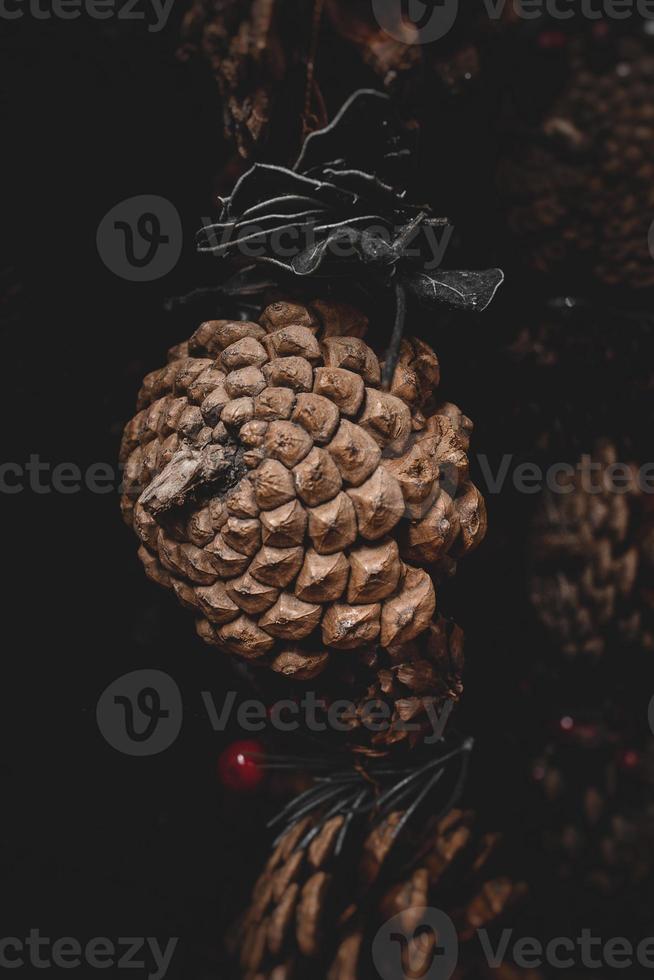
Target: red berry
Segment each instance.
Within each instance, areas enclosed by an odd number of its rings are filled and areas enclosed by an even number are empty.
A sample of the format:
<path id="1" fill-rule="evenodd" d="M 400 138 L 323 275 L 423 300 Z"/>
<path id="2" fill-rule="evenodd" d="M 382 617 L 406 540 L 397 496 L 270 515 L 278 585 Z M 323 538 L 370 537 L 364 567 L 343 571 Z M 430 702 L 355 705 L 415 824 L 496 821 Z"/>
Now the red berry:
<path id="1" fill-rule="evenodd" d="M 222 753 L 218 762 L 218 773 L 221 781 L 227 789 L 238 792 L 248 792 L 254 790 L 260 783 L 263 777 L 263 770 L 254 755 L 261 756 L 263 752 L 262 745 L 258 742 L 253 740 L 235 742 Z"/>
<path id="2" fill-rule="evenodd" d="M 623 767 L 627 769 L 632 769 L 636 768 L 640 760 L 639 753 L 633 749 L 628 749 L 623 752 L 620 760 Z"/>

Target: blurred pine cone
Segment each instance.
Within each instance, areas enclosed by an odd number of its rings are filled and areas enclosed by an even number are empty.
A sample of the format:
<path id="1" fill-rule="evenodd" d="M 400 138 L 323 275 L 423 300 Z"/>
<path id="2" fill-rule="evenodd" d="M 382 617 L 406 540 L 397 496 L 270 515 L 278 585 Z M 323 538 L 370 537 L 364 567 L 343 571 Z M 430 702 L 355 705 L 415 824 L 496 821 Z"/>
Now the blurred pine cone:
<path id="1" fill-rule="evenodd" d="M 595 453 L 579 462 L 573 475 L 566 475 L 559 482 L 559 492 L 545 491 L 532 527 L 529 542 L 531 569 L 529 583 L 531 602 L 539 621 L 555 644 L 567 655 L 589 654 L 602 655 L 611 642 L 637 644 L 644 649 L 654 649 L 654 625 L 652 621 L 652 520 L 654 513 L 649 494 L 642 493 L 634 466 L 620 472 L 610 469 L 620 462 L 614 445 L 604 442 Z"/>
<path id="2" fill-rule="evenodd" d="M 327 123 L 327 98 L 343 99 L 356 88 L 380 85 L 390 90 L 405 103 L 411 116 L 418 105 L 428 104 L 432 113 L 435 98 L 466 91 L 481 75 L 481 49 L 486 35 L 496 34 L 511 17 L 508 6 L 499 18 L 491 18 L 473 5 L 462 7 L 446 36 L 431 44 L 416 43 L 416 28 L 400 16 L 400 6 L 393 36 L 382 28 L 368 0 L 325 0 L 318 24 L 314 21 L 316 4 L 292 0 L 193 0 L 182 24 L 180 56 L 184 59 L 199 56 L 209 67 L 217 83 L 223 105 L 225 135 L 243 158 L 258 158 L 269 139 L 281 156 L 297 148 L 303 122 L 311 128 Z M 310 107 L 306 105 L 307 63 L 315 52 L 316 60 L 311 69 Z"/>
<path id="3" fill-rule="evenodd" d="M 379 975 L 371 960 L 372 941 L 379 928 L 391 917 L 402 914 L 408 936 L 413 932 L 425 907 L 431 907 L 450 917 L 462 944 L 472 939 L 476 931 L 496 921 L 508 907 L 523 897 L 524 886 L 490 870 L 499 842 L 498 835 L 475 829 L 473 814 L 456 809 L 436 823 L 429 824 L 410 844 L 411 862 L 401 872 L 391 870 L 395 842 L 392 833 L 404 814 L 395 812 L 356 845 L 355 857 L 333 855 L 344 817 L 329 819 L 307 844 L 315 819 L 307 817 L 284 834 L 255 886 L 251 904 L 241 923 L 233 946 L 240 957 L 242 976 L 250 980 L 278 980 L 325 977 L 329 980 L 358 980 Z M 433 933 L 410 939 L 403 953 L 403 961 L 415 969 L 418 963 L 429 966 L 437 937 Z"/>
<path id="4" fill-rule="evenodd" d="M 380 670 L 367 681 L 386 693 L 396 689 L 428 694 L 445 636 L 431 626 L 436 603 L 433 579 L 451 575 L 457 559 L 478 546 L 487 527 L 483 499 L 469 479 L 467 450 L 472 423 L 451 404 L 438 404 L 439 363 L 433 351 L 419 340 L 404 340 L 389 392 L 382 391 L 380 362 L 360 337 L 366 326 L 365 316 L 353 308 L 318 301 L 307 307 L 283 301 L 269 305 L 258 322 L 212 321 L 202 324 L 190 340 L 171 351 L 169 366 L 147 375 L 139 396 L 138 413 L 125 429 L 121 454 L 125 467 L 123 514 L 141 540 L 139 555 L 150 578 L 175 591 L 181 603 L 196 613 L 199 636 L 224 651 L 297 680 L 311 680 L 327 668 L 335 651 L 360 652 Z M 428 630 L 437 638 L 421 658 L 409 645 Z"/>
<path id="5" fill-rule="evenodd" d="M 654 286 L 654 261 L 647 242 L 654 200 L 654 59 L 643 40 L 624 37 L 598 58 L 600 45 L 597 33 L 590 38 L 569 38 L 565 52 L 567 79 L 543 113 L 535 129 L 513 133 L 499 165 L 497 186 L 508 210 L 508 223 L 531 267 L 545 273 L 569 273 L 578 284 L 581 276 L 606 285 L 621 285 L 639 288 Z"/>
<path id="6" fill-rule="evenodd" d="M 654 865 L 654 738 L 628 737 L 624 730 L 594 721 L 583 723 L 572 712 L 565 729 L 560 730 L 534 762 L 532 772 L 538 791 L 535 807 L 537 813 L 536 824 L 541 843 L 555 873 L 569 885 L 590 890 L 604 897 L 622 896 L 625 904 L 629 896 L 629 907 L 624 909 L 624 919 L 633 927 L 638 927 L 633 906 L 639 907 L 646 917 L 648 905 L 637 887 L 644 886 L 650 889 Z M 613 908 L 614 926 L 618 916 Z"/>
<path id="7" fill-rule="evenodd" d="M 182 24 L 182 57 L 187 58 L 197 52 L 206 60 L 216 80 L 222 100 L 225 129 L 228 139 L 235 141 L 239 154 L 247 158 L 256 146 L 265 140 L 268 134 L 274 97 L 289 68 L 290 47 L 288 25 L 280 25 L 281 4 L 275 0 L 193 0 Z"/>

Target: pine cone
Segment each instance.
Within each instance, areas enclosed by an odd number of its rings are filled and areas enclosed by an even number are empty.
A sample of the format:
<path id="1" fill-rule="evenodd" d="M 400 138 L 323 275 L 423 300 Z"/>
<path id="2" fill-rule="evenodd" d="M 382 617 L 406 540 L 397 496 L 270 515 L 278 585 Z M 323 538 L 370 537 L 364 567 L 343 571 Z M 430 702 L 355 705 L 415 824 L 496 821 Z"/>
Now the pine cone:
<path id="1" fill-rule="evenodd" d="M 433 111 L 433 100 L 467 91 L 482 72 L 482 49 L 487 35 L 499 33 L 510 16 L 508 9 L 498 18 L 489 19 L 484 12 L 468 7 L 461 9 L 447 37 L 429 45 L 416 43 L 416 30 L 398 16 L 396 34 L 404 35 L 401 40 L 390 35 L 379 23 L 368 0 L 326 0 L 315 38 L 312 5 L 296 0 L 193 0 L 182 24 L 180 57 L 184 60 L 197 55 L 210 67 L 222 99 L 225 135 L 243 158 L 256 158 L 272 144 L 281 159 L 300 136 L 300 121 L 306 110 L 307 61 L 315 40 L 317 49 L 312 78 L 311 113 L 305 124 L 326 123 L 326 104 L 338 89 L 342 95 L 375 82 L 399 99 L 411 117 L 422 111 L 426 97 Z"/>
<path id="2" fill-rule="evenodd" d="M 185 59 L 198 50 L 208 63 L 216 80 L 222 98 L 226 135 L 235 141 L 239 154 L 248 157 L 256 145 L 264 141 L 268 133 L 271 113 L 271 94 L 287 70 L 287 51 L 278 22 L 278 3 L 274 0 L 255 0 L 251 3 L 240 0 L 194 0 L 183 21 L 182 30 L 183 47 L 180 53 Z"/>
<path id="3" fill-rule="evenodd" d="M 546 853 L 557 875 L 569 885 L 574 883 L 606 897 L 629 895 L 630 903 L 647 909 L 651 904 L 641 902 L 640 886 L 650 888 L 654 866 L 654 804 L 651 797 L 654 780 L 654 738 L 630 739 L 624 732 L 596 722 L 583 724 L 571 717 L 575 725 L 560 731 L 534 762 L 532 773 L 539 791 L 535 806 L 541 817 L 535 821 Z M 625 918 L 633 928 L 637 923 L 633 920 L 634 911 L 624 908 Z M 542 819 L 545 805 L 547 823 Z"/>
<path id="4" fill-rule="evenodd" d="M 515 136 L 500 164 L 497 186 L 507 206 L 509 225 L 530 265 L 541 273 L 574 272 L 575 278 L 586 276 L 607 285 L 622 285 L 640 288 L 654 285 L 654 263 L 648 247 L 648 232 L 654 202 L 652 148 L 654 141 L 654 60 L 641 41 L 623 38 L 610 65 L 597 66 L 596 41 L 569 39 L 567 52 L 568 76 L 563 90 L 554 98 L 535 130 Z"/>
<path id="5" fill-rule="evenodd" d="M 150 578 L 175 591 L 181 603 L 196 613 L 198 634 L 209 644 L 282 674 L 310 680 L 324 670 L 335 652 L 381 649 L 396 665 L 405 662 L 401 651 L 430 627 L 436 604 L 433 580 L 422 565 L 431 564 L 437 577 L 452 571 L 454 560 L 472 550 L 484 536 L 486 523 L 483 499 L 468 477 L 467 449 L 471 424 L 452 404 L 437 406 L 432 393 L 440 378 L 437 356 L 421 340 L 404 341 L 389 393 L 380 389 L 381 368 L 375 353 L 357 336 L 366 328 L 360 314 L 345 307 L 317 302 L 310 307 L 280 301 L 266 308 L 259 322 L 213 321 L 202 324 L 188 342 L 172 350 L 167 367 L 147 375 L 139 396 L 137 416 L 126 426 L 121 453 L 125 466 L 124 516 L 141 540 L 139 555 Z"/>
<path id="6" fill-rule="evenodd" d="M 333 856 L 344 818 L 340 816 L 326 822 L 316 837 L 310 838 L 315 819 L 309 817 L 294 826 L 284 835 L 254 888 L 252 902 L 241 923 L 234 946 L 240 955 L 242 977 L 263 980 L 325 976 L 330 980 L 360 980 L 377 975 L 370 960 L 371 943 L 378 929 L 391 917 L 403 913 L 410 929 L 413 912 L 431 906 L 451 917 L 462 944 L 471 940 L 477 929 L 487 927 L 524 894 L 524 888 L 504 875 L 493 878 L 487 868 L 499 842 L 498 835 L 475 830 L 473 813 L 454 810 L 436 824 L 425 828 L 420 839 L 412 841 L 412 864 L 401 875 L 388 875 L 388 864 L 393 854 L 393 831 L 404 814 L 395 811 L 363 840 L 358 861 Z M 421 951 L 429 963 L 430 947 L 421 950 L 421 938 L 410 941 L 403 954 L 414 966 Z"/>
<path id="7" fill-rule="evenodd" d="M 581 460 L 574 475 L 563 481 L 561 493 L 546 492 L 532 529 L 529 545 L 532 564 L 530 583 L 531 602 L 541 624 L 565 654 L 572 656 L 584 653 L 602 655 L 609 641 L 636 643 L 647 649 L 654 647 L 651 616 L 651 589 L 645 586 L 651 582 L 652 523 L 634 474 L 629 495 L 611 488 L 607 468 L 619 460 L 613 444 L 603 444 L 591 460 L 597 471 L 590 471 Z"/>
<path id="8" fill-rule="evenodd" d="M 380 648 L 351 652 L 347 658 L 331 657 L 328 665 L 311 690 L 321 708 L 320 722 L 331 705 L 347 697 L 350 706 L 338 714 L 338 731 L 330 733 L 329 724 L 323 738 L 331 739 L 336 747 L 344 742 L 350 750 L 360 755 L 381 756 L 393 751 L 412 749 L 445 725 L 451 707 L 459 701 L 463 692 L 463 632 L 455 624 L 439 616 L 415 642 L 404 645 L 397 653 L 391 654 Z M 253 680 L 265 703 L 271 705 L 290 698 L 300 703 L 307 690 L 307 681 L 313 680 L 311 655 L 297 653 L 286 655 L 280 675 L 261 671 Z"/>

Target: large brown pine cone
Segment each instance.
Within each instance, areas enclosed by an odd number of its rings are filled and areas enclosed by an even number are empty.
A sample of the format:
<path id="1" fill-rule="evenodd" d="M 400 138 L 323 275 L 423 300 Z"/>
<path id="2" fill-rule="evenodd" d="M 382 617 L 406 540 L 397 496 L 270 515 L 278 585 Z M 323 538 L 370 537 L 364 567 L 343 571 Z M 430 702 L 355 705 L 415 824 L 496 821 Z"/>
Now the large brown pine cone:
<path id="1" fill-rule="evenodd" d="M 554 99 L 535 130 L 515 135 L 501 162 L 498 177 L 500 194 L 506 203 L 510 227 L 519 240 L 522 253 L 533 268 L 544 273 L 573 271 L 605 284 L 647 287 L 654 285 L 654 262 L 647 243 L 654 198 L 654 105 L 654 59 L 641 41 L 625 38 L 617 45 L 618 51 L 607 68 L 605 57 L 598 68 L 594 41 L 577 39 L 567 42 L 568 77 L 565 86 Z"/>
<path id="2" fill-rule="evenodd" d="M 485 534 L 486 520 L 482 496 L 469 480 L 467 450 L 471 423 L 452 404 L 438 405 L 434 395 L 439 379 L 439 363 L 433 351 L 419 340 L 404 340 L 389 393 L 381 389 L 381 369 L 376 354 L 357 336 L 342 336 L 343 329 L 361 335 L 366 319 L 349 308 L 317 302 L 308 307 L 279 301 L 266 308 L 259 323 L 217 320 L 202 324 L 188 342 L 172 350 L 169 365 L 146 376 L 138 401 L 139 412 L 125 429 L 121 455 L 126 467 L 122 511 L 142 542 L 139 553 L 149 577 L 174 591 L 182 603 L 196 613 L 198 633 L 206 642 L 261 666 L 305 680 L 321 674 L 334 654 L 380 650 L 396 664 L 403 663 L 402 650 L 430 627 L 436 604 L 434 582 L 423 566 L 430 565 L 435 577 L 451 573 L 455 560 L 477 546 Z"/>
<path id="3" fill-rule="evenodd" d="M 296 980 L 324 976 L 331 980 L 361 980 L 378 975 L 371 961 L 371 945 L 376 932 L 387 920 L 401 913 L 410 935 L 424 908 L 433 907 L 451 918 L 462 945 L 473 938 L 477 929 L 487 927 L 524 894 L 524 886 L 503 875 L 494 876 L 488 867 L 499 842 L 499 836 L 475 829 L 473 813 L 454 810 L 436 824 L 431 824 L 414 844 L 411 866 L 398 875 L 385 876 L 385 865 L 393 851 L 393 829 L 402 817 L 402 812 L 393 813 L 364 839 L 356 860 L 333 854 L 344 819 L 341 815 L 326 822 L 318 834 L 303 847 L 299 847 L 314 825 L 314 818 L 308 817 L 290 829 L 277 846 L 254 888 L 252 902 L 242 920 L 233 946 L 240 957 L 241 975 L 249 980 Z M 422 958 L 428 967 L 432 957 L 431 944 L 435 939 L 433 932 L 423 948 L 424 936 L 410 940 L 403 954 L 414 969 Z"/>
<path id="4" fill-rule="evenodd" d="M 610 467 L 620 461 L 613 444 L 605 443 L 588 460 L 594 468 L 591 472 L 581 460 L 574 474 L 560 481 L 561 492 L 546 491 L 531 531 L 529 549 L 532 566 L 529 585 L 532 605 L 541 624 L 565 654 L 573 656 L 582 653 L 601 655 L 612 640 L 637 643 L 648 650 L 654 646 L 652 627 L 652 509 L 649 495 L 642 493 L 634 466 L 628 479 L 629 492 L 617 492 L 610 478 Z"/>

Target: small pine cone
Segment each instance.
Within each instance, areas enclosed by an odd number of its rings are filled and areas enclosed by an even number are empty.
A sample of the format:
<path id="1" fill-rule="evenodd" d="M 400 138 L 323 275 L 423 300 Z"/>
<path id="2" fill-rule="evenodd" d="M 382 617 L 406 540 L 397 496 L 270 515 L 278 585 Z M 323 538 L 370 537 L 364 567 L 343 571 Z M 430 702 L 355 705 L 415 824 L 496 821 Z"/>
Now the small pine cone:
<path id="1" fill-rule="evenodd" d="M 139 413 L 126 427 L 120 455 L 125 467 L 124 516 L 141 540 L 140 555 L 151 578 L 174 590 L 182 603 L 196 613 L 199 635 L 209 644 L 285 675 L 312 679 L 334 659 L 347 660 L 362 650 L 374 650 L 401 665 L 408 657 L 401 652 L 430 629 L 437 604 L 433 578 L 479 544 L 486 527 L 484 501 L 469 479 L 467 453 L 471 424 L 452 404 L 438 405 L 434 393 L 440 377 L 435 353 L 419 340 L 405 339 L 389 392 L 381 389 L 381 367 L 375 352 L 358 336 L 344 336 L 337 331 L 351 327 L 362 333 L 362 314 L 348 307 L 276 301 L 265 309 L 259 322 L 210 321 L 201 325 L 187 343 L 172 349 L 167 366 L 146 376 L 138 400 Z M 404 712 L 421 711 L 409 696 Z M 392 684 L 404 683 L 397 670 Z"/>
<path id="2" fill-rule="evenodd" d="M 529 582 L 531 602 L 539 621 L 556 645 L 567 655 L 589 654 L 602 655 L 610 641 L 635 644 L 650 650 L 654 645 L 652 606 L 643 599 L 651 590 L 653 568 L 650 563 L 652 516 L 648 497 L 641 492 L 634 465 L 623 473 L 610 468 L 619 462 L 617 451 L 611 443 L 603 443 L 592 457 L 588 456 L 579 462 L 573 475 L 560 482 L 560 492 L 546 492 L 534 521 L 529 540 L 531 571 Z"/>
<path id="3" fill-rule="evenodd" d="M 278 844 L 253 890 L 251 904 L 242 918 L 232 944 L 235 955 L 240 958 L 240 975 L 247 980 L 274 980 L 285 977 L 301 980 L 325 975 L 330 980 L 361 980 L 378 976 L 371 955 L 372 942 L 378 930 L 391 917 L 402 914 L 409 930 L 413 917 L 429 905 L 449 916 L 462 944 L 468 943 L 477 928 L 488 927 L 524 895 L 524 887 L 505 876 L 492 876 L 497 869 L 499 836 L 476 831 L 473 813 L 454 810 L 436 824 L 431 822 L 411 841 L 412 863 L 399 874 L 392 869 L 397 845 L 392 832 L 404 814 L 394 811 L 383 823 L 347 844 L 349 851 L 334 855 L 345 817 L 328 818 L 320 828 L 316 817 L 306 817 L 287 831 Z M 404 952 L 414 967 L 420 948 L 411 944 Z"/>
<path id="4" fill-rule="evenodd" d="M 565 54 L 568 76 L 562 91 L 559 83 L 557 93 L 536 127 L 514 137 L 499 166 L 498 186 L 508 212 L 508 223 L 531 267 L 547 274 L 567 272 L 576 279 L 644 289 L 654 285 L 654 263 L 647 243 L 652 207 L 654 124 L 652 97 L 654 90 L 654 61 L 645 44 L 634 38 L 618 41 L 616 55 L 609 65 L 598 66 L 596 38 L 570 40 Z M 539 91 L 544 80 L 538 77 Z"/>

